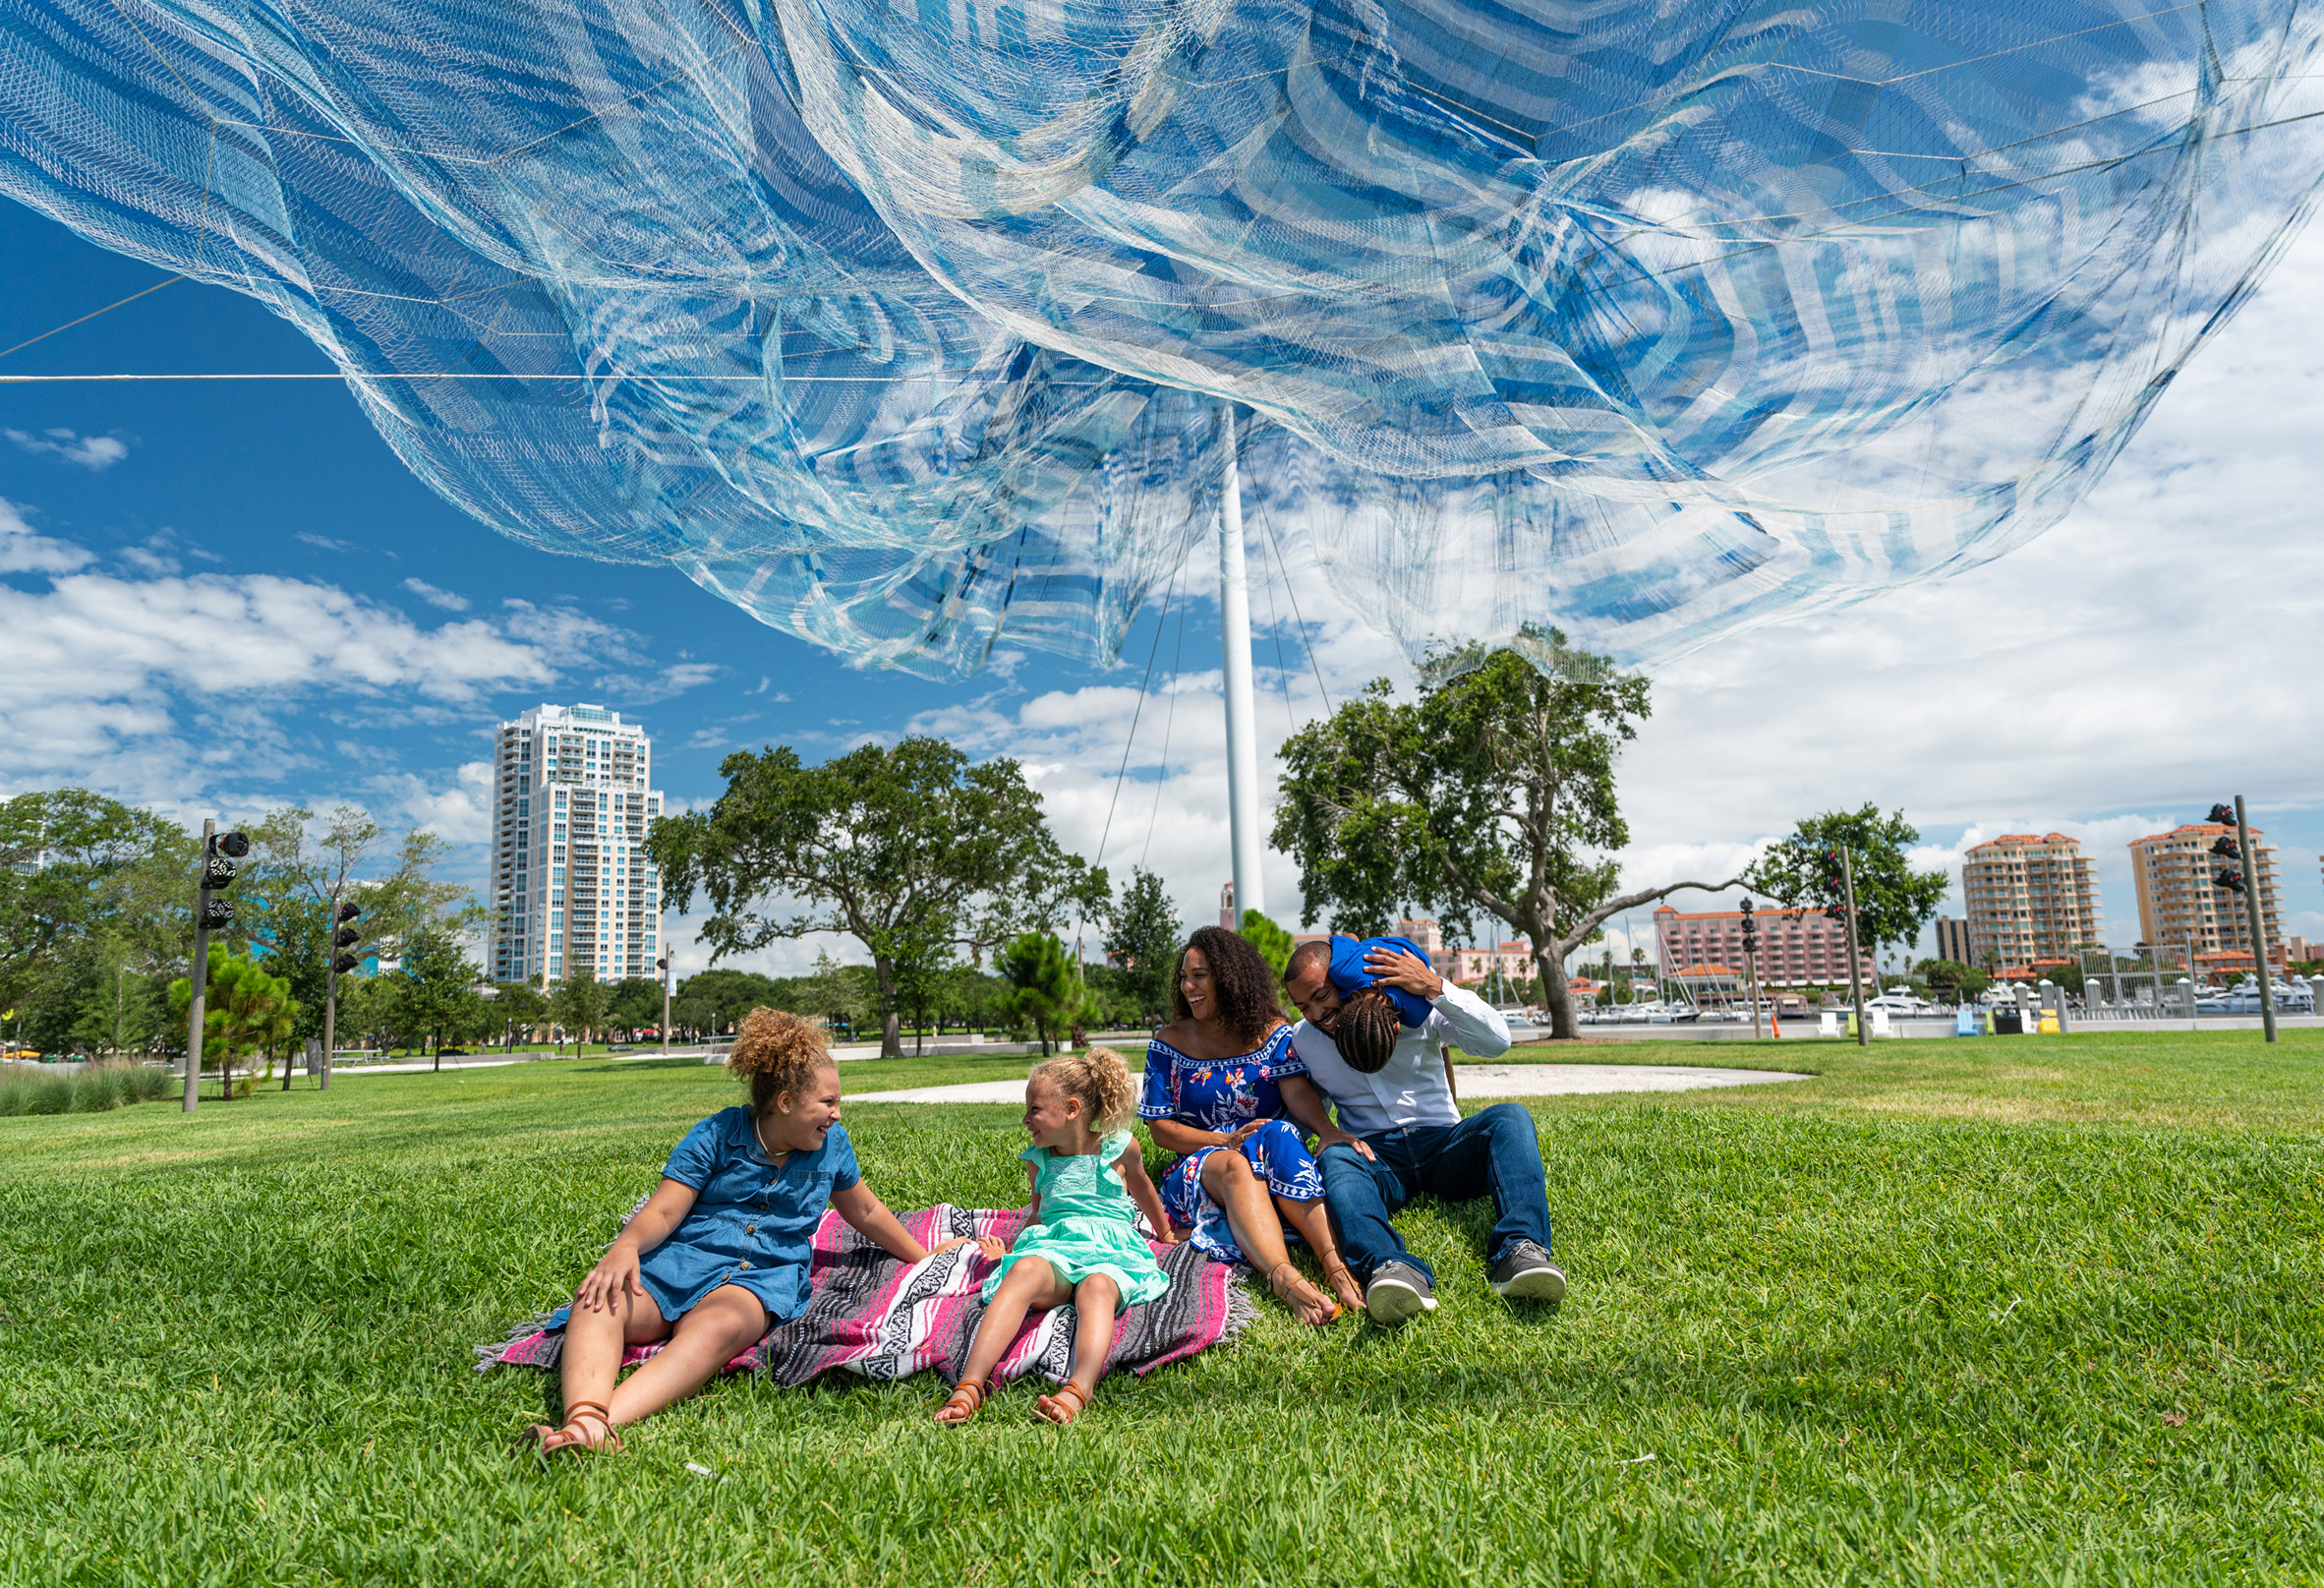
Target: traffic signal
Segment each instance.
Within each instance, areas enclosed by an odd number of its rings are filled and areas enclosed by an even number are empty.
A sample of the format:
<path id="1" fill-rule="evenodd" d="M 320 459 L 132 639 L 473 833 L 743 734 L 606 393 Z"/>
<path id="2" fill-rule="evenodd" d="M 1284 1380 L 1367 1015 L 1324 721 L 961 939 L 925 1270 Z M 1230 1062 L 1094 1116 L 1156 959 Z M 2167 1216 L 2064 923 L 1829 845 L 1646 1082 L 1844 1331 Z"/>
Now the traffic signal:
<path id="1" fill-rule="evenodd" d="M 2216 873 L 2213 879 L 2216 887 L 2237 894 L 2243 894 L 2246 890 L 2245 880 L 2241 869 L 2225 869 Z"/>
<path id="2" fill-rule="evenodd" d="M 2226 803 L 2215 803 L 2210 809 L 2207 820 L 2210 824 L 2234 826 L 2237 820 L 2233 805 Z"/>
<path id="3" fill-rule="evenodd" d="M 2231 859 L 2236 859 L 2241 857 L 2237 840 L 2233 837 L 2224 835 L 2216 840 L 2209 853 L 2215 855 Z"/>
<path id="4" fill-rule="evenodd" d="M 236 860 L 248 854 L 250 847 L 247 837 L 238 831 L 210 836 L 206 844 L 200 889 L 199 924 L 205 929 L 216 930 L 232 925 L 235 912 L 230 902 L 214 896 L 229 886 L 237 874 Z"/>
<path id="5" fill-rule="evenodd" d="M 336 928 L 331 941 L 333 954 L 331 968 L 335 974 L 351 973 L 360 964 L 359 957 L 347 952 L 362 941 L 362 932 L 350 924 L 360 918 L 362 912 L 359 907 L 351 902 L 340 905 L 335 917 Z"/>
<path id="6" fill-rule="evenodd" d="M 1756 952 L 1758 942 L 1754 902 L 1747 897 L 1741 902 L 1741 940 L 1744 951 L 1748 954 Z"/>

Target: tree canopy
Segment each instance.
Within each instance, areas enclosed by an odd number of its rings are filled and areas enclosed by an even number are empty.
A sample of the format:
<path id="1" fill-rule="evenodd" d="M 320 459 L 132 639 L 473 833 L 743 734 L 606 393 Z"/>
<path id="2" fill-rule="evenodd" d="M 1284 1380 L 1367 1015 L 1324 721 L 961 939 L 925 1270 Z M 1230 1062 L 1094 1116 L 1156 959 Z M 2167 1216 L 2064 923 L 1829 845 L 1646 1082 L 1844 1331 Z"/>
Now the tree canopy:
<path id="1" fill-rule="evenodd" d="M 1496 919 L 1528 940 L 1558 1037 L 1579 1035 L 1562 965 L 1612 914 L 1683 890 L 1723 888 L 1735 880 L 1686 881 L 1618 894 L 1619 853 L 1629 843 L 1615 789 L 1615 757 L 1651 710 L 1646 679 L 1616 673 L 1600 658 L 1567 649 L 1562 635 L 1550 634 L 1551 674 L 1507 651 L 1405 705 L 1384 678 L 1286 742 L 1273 845 L 1301 863 L 1305 923 L 1326 917 L 1333 929 L 1361 936 L 1380 933 L 1407 911 L 1432 912 L 1457 940 L 1471 936 L 1480 913 Z"/>
<path id="2" fill-rule="evenodd" d="M 950 742 L 915 735 L 891 747 L 872 743 L 813 766 L 788 745 L 731 755 L 721 765 L 727 789 L 711 809 L 657 820 L 646 846 L 663 872 L 671 908 L 684 911 L 701 892 L 714 910 L 700 932 L 717 958 L 822 931 L 852 935 L 870 953 L 878 990 L 883 1055 L 900 1055 L 901 1007 L 908 980 L 922 977 L 959 950 L 977 957 L 1025 930 L 1053 930 L 1073 913 L 1100 914 L 1108 899 L 1104 873 L 1060 849 L 1018 763 L 1006 757 L 975 764 Z"/>
<path id="3" fill-rule="evenodd" d="M 1136 1007 L 1134 1018 L 1162 1023 L 1171 1007 L 1170 982 L 1179 951 L 1186 941 L 1185 924 L 1159 877 L 1141 866 L 1133 868 L 1132 876 L 1107 914 L 1104 947 L 1120 977 L 1123 990 Z"/>
<path id="4" fill-rule="evenodd" d="M 1800 821 L 1794 832 L 1766 852 L 1746 872 L 1746 885 L 1765 892 L 1788 908 L 1821 910 L 1837 921 L 1847 914 L 1837 870 L 1825 859 L 1838 845 L 1848 849 L 1856 905 L 1854 938 L 1862 950 L 1875 955 L 1883 945 L 1910 945 L 1927 925 L 1950 885 L 1946 870 L 1916 871 L 1910 863 L 1908 849 L 1919 841 L 1919 831 L 1898 811 L 1884 815 L 1869 802 L 1859 810 L 1829 812 Z"/>

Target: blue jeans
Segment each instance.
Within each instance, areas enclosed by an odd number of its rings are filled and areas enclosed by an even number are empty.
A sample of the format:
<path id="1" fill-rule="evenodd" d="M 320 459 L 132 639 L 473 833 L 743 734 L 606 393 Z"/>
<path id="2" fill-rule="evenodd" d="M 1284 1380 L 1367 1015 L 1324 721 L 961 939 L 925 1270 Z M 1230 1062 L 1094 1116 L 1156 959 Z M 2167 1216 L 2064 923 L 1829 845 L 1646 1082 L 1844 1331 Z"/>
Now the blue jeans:
<path id="1" fill-rule="evenodd" d="M 1406 1263 L 1434 1280 L 1432 1267 L 1407 1250 L 1390 1219 L 1416 1194 L 1462 1203 L 1490 1195 L 1498 1216 L 1488 1243 L 1487 1262 L 1496 1262 L 1519 1240 L 1529 1240 L 1549 1251 L 1551 1226 L 1538 1137 L 1529 1111 L 1520 1104 L 1504 1101 L 1452 1125 L 1400 1128 L 1363 1138 L 1377 1156 L 1368 1160 L 1347 1144 L 1333 1145 L 1319 1156 L 1328 1206 L 1343 1255 L 1358 1277 L 1367 1285 L 1377 1267 L 1388 1263 Z"/>

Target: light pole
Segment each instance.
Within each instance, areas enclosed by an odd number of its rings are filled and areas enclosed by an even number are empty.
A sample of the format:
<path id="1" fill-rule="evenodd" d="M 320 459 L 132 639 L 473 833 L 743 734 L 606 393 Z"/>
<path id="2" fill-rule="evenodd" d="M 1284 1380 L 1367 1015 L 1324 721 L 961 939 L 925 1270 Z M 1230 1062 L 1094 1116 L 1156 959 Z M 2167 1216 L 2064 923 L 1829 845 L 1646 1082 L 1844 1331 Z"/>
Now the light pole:
<path id="1" fill-rule="evenodd" d="M 1747 996 L 1751 1006 L 1754 1040 L 1761 1038 L 1761 1012 L 1755 972 L 1755 959 L 1757 944 L 1757 927 L 1753 901 L 1747 897 L 1741 903 L 1741 932 Z"/>
<path id="2" fill-rule="evenodd" d="M 2234 799 L 2233 816 L 2241 870 L 2240 879 L 2254 960 L 2254 972 L 2259 991 L 2265 1042 L 2273 1044 L 2279 1039 L 2260 895 L 2258 857 L 2250 837 L 2244 796 L 2237 794 Z M 2211 817 L 2216 823 L 2225 812 L 2215 805 Z"/>
<path id="3" fill-rule="evenodd" d="M 1846 917 L 1845 925 L 1851 991 L 1855 1009 L 1857 1037 L 1860 1048 L 1869 1045 L 1869 1029 L 1862 981 L 1858 933 L 1858 921 L 1852 875 L 1852 860 L 1848 847 L 1842 844 L 1837 847 Z"/>
<path id="4" fill-rule="evenodd" d="M 669 1054 L 670 979 L 669 956 L 665 928 L 663 951 L 656 964 L 662 979 L 663 1005 L 660 1030 L 662 1055 L 667 1058 Z"/>

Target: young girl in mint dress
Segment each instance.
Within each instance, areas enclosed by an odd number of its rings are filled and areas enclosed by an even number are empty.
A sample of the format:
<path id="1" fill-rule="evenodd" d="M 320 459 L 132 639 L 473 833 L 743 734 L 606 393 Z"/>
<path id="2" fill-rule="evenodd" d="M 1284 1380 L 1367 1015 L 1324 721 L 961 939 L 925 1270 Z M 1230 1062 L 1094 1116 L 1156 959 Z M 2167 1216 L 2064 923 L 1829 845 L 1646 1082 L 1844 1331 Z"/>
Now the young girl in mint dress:
<path id="1" fill-rule="evenodd" d="M 956 1387 L 936 1416 L 939 1423 L 963 1424 L 975 1416 L 990 1392 L 990 1378 L 1029 1311 L 1073 1304 L 1077 1318 L 1072 1375 L 1063 1386 L 1036 1399 L 1036 1415 L 1057 1425 L 1071 1423 L 1089 1403 L 1105 1365 L 1121 1310 L 1164 1295 L 1169 1282 L 1136 1221 L 1141 1211 L 1164 1245 L 1170 1243 L 1169 1223 L 1129 1127 L 1134 1089 L 1120 1056 L 1109 1049 L 1094 1048 L 1082 1055 L 1062 1055 L 1036 1067 L 1028 1081 L 1023 1125 L 1033 1144 L 1022 1153 L 1033 1192 L 1026 1224 L 982 1288 L 986 1307 Z"/>

